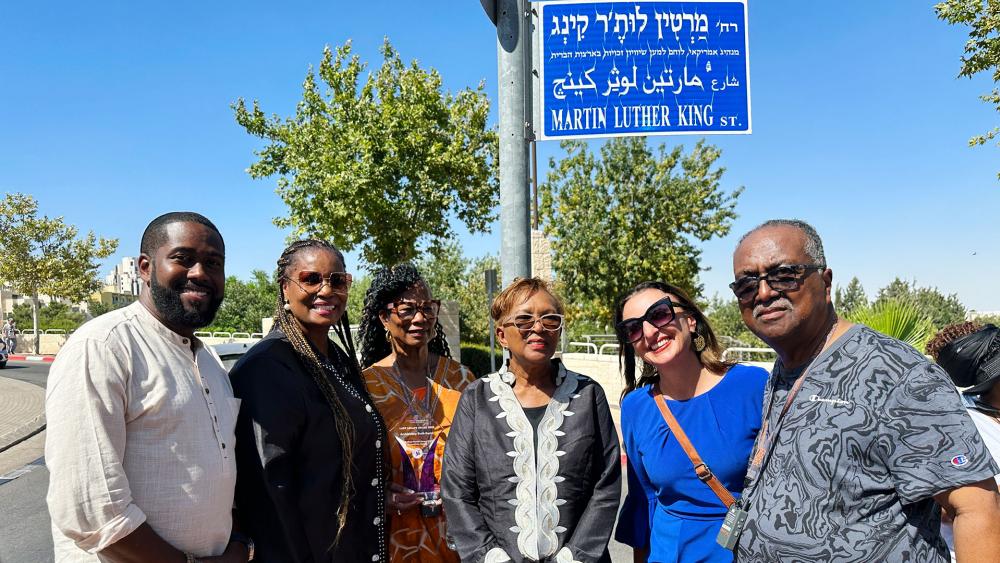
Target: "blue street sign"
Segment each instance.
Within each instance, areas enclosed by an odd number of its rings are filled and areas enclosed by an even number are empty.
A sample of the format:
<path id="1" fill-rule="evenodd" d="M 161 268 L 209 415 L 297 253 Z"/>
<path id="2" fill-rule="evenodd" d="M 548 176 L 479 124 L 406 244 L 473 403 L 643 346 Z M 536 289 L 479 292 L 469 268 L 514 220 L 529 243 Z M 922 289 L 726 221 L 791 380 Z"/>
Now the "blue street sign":
<path id="1" fill-rule="evenodd" d="M 573 0 L 532 3 L 538 9 L 539 89 L 541 127 L 536 130 L 539 139 L 557 139 L 639 135 L 698 134 L 749 134 L 751 130 L 749 67 L 746 0 L 658 1 L 607 1 Z"/>

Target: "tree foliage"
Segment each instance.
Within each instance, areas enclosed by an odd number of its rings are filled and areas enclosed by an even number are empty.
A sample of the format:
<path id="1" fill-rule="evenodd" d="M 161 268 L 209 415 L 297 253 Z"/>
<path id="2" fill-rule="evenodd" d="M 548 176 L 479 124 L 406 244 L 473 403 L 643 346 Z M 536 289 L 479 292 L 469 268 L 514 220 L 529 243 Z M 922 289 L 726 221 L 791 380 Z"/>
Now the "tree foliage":
<path id="1" fill-rule="evenodd" d="M 946 0 L 935 5 L 937 16 L 950 24 L 969 26 L 969 38 L 964 47 L 959 76 L 970 77 L 981 72 L 991 71 L 994 84 L 1000 81 L 1000 3 L 996 0 Z M 974 136 L 969 141 L 970 146 L 982 145 L 994 139 L 1000 132 L 1000 127 L 995 127 L 983 134 Z M 981 95 L 980 99 L 1000 111 L 1000 89 L 994 87 L 990 93 Z"/>
<path id="2" fill-rule="evenodd" d="M 922 353 L 928 339 L 936 332 L 929 315 L 917 303 L 904 295 L 880 299 L 870 305 L 862 307 L 852 312 L 847 318 L 853 322 L 861 323 L 876 331 L 909 344 Z"/>
<path id="3" fill-rule="evenodd" d="M 227 277 L 225 287 L 225 298 L 211 326 L 203 330 L 212 331 L 259 333 L 262 329 L 261 319 L 273 317 L 277 298 L 277 285 L 267 273 L 261 270 L 253 270 L 249 281 L 244 282 L 233 276 Z"/>
<path id="4" fill-rule="evenodd" d="M 472 344 L 489 345 L 489 309 L 490 303 L 485 284 L 485 270 L 495 268 L 499 280 L 501 275 L 499 259 L 492 255 L 471 259 L 464 257 L 458 244 L 451 243 L 443 246 L 436 255 L 426 255 L 416 263 L 421 274 L 428 283 L 435 298 L 456 301 L 459 306 L 460 334 L 463 345 L 468 343 Z"/>
<path id="5" fill-rule="evenodd" d="M 838 312 L 848 317 L 852 312 L 868 306 L 868 299 L 860 280 L 854 276 L 843 290 L 838 286 L 835 292 L 835 304 Z"/>
<path id="6" fill-rule="evenodd" d="M 106 304 L 100 301 L 92 301 L 88 303 L 88 311 L 91 317 L 95 318 L 108 312 L 121 308 L 126 305 L 110 303 L 112 304 Z"/>
<path id="7" fill-rule="evenodd" d="M 680 146 L 669 149 L 661 145 L 654 154 L 643 137 L 613 138 L 602 146 L 597 154 L 591 152 L 584 141 L 565 141 L 560 145 L 568 154 L 559 161 L 550 158 L 550 171 L 545 182 L 538 187 L 541 196 L 540 215 L 546 233 L 552 242 L 554 268 L 567 303 L 595 320 L 609 319 L 615 300 L 637 282 L 650 279 L 670 281 L 697 296 L 702 291 L 698 279 L 700 251 L 696 243 L 727 234 L 736 215 L 734 205 L 743 188 L 727 193 L 719 188 L 724 169 L 717 166 L 722 151 L 701 141 L 685 154 Z"/>
<path id="8" fill-rule="evenodd" d="M 724 337 L 733 338 L 739 346 L 760 348 L 768 346 L 749 330 L 743 321 L 738 303 L 735 298 L 725 299 L 715 294 L 708 302 L 704 308 L 705 314 L 716 336 L 720 338 L 724 347 L 728 347 L 729 343 Z"/>
<path id="9" fill-rule="evenodd" d="M 934 328 L 939 329 L 947 325 L 965 320 L 966 309 L 956 294 L 944 295 L 935 287 L 919 287 L 915 282 L 908 282 L 897 278 L 880 290 L 873 304 L 876 305 L 882 302 L 896 300 L 912 303 L 924 315 L 929 318 Z"/>
<path id="10" fill-rule="evenodd" d="M 84 301 L 103 285 L 98 275 L 99 261 L 114 253 L 118 244 L 117 239 L 98 238 L 92 231 L 80 238 L 77 227 L 66 224 L 61 217 L 52 218 L 38 215 L 38 203 L 29 195 L 8 192 L 0 205 L 0 231 L 3 235 L 4 248 L 0 253 L 0 283 L 9 285 L 16 292 L 32 297 L 37 319 L 38 295 L 44 295 L 66 299 L 74 303 Z M 33 323 L 33 328 L 38 329 L 37 323 Z"/>
<path id="11" fill-rule="evenodd" d="M 373 265 L 390 265 L 414 258 L 423 243 L 433 250 L 454 237 L 451 224 L 455 216 L 472 232 L 484 232 L 495 217 L 498 192 L 496 169 L 498 138 L 495 129 L 487 127 L 489 104 L 482 82 L 476 89 L 464 89 L 455 94 L 443 91 L 441 77 L 436 70 L 424 70 L 414 61 L 407 66 L 386 38 L 382 48 L 383 66 L 362 78 L 366 65 L 352 52 L 350 42 L 333 50 L 326 48 L 317 72 L 309 71 L 304 82 L 302 98 L 293 117 L 266 116 L 255 99 L 251 110 L 241 98 L 233 106 L 237 122 L 249 133 L 268 141 L 248 171 L 253 178 L 278 176 L 277 192 L 289 208 L 288 216 L 274 219 L 279 228 L 294 227 L 294 236 L 307 235 L 330 240 L 345 251 L 360 247 L 364 260 Z"/>

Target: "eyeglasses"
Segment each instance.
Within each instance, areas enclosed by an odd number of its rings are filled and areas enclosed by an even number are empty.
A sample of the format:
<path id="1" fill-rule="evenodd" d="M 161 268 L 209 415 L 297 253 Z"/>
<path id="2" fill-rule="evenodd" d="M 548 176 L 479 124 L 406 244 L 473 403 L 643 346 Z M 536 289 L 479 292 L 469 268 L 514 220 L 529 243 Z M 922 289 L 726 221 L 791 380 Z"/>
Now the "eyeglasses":
<path id="1" fill-rule="evenodd" d="M 652 304 L 641 317 L 626 319 L 616 324 L 616 328 L 623 339 L 630 344 L 635 343 L 643 337 L 643 323 L 647 322 L 656 328 L 660 328 L 674 321 L 677 316 L 674 307 L 688 309 L 686 305 L 673 303 L 669 296 L 661 299 Z"/>
<path id="2" fill-rule="evenodd" d="M 285 278 L 299 286 L 306 293 L 318 294 L 322 289 L 323 285 L 329 285 L 332 292 L 344 295 L 348 294 L 353 281 L 352 275 L 344 272 L 334 272 L 326 275 L 313 271 L 299 271 L 297 274 L 297 280 L 287 277 Z"/>
<path id="3" fill-rule="evenodd" d="M 412 320 L 419 311 L 426 319 L 436 319 L 439 313 L 441 305 L 441 300 L 414 301 L 410 300 L 401 300 L 397 302 L 387 304 L 386 309 L 394 311 L 401 320 Z"/>
<path id="4" fill-rule="evenodd" d="M 776 266 L 762 275 L 748 275 L 740 277 L 729 285 L 739 301 L 743 303 L 752 302 L 762 280 L 767 281 L 768 285 L 772 290 L 780 292 L 797 290 L 803 282 L 809 271 L 814 270 L 820 271 L 825 269 L 825 265 L 792 264 Z"/>
<path id="5" fill-rule="evenodd" d="M 551 332 L 560 330 L 564 322 L 564 315 L 553 313 L 538 316 L 525 314 L 516 316 L 501 325 L 505 327 L 513 326 L 520 331 L 526 332 L 532 330 L 536 323 L 540 323 L 543 330 Z"/>

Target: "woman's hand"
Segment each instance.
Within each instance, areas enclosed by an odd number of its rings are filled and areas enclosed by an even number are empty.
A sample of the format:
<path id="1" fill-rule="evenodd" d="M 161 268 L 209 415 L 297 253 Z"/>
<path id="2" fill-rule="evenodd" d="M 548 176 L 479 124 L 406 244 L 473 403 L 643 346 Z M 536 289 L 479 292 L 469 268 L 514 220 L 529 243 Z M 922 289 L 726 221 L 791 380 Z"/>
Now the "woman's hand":
<path id="1" fill-rule="evenodd" d="M 408 510 L 420 505 L 423 499 L 422 495 L 419 494 L 414 491 L 392 481 L 389 486 L 389 493 L 387 501 L 387 511 L 391 512 L 394 511 L 398 514 L 402 514 L 403 510 Z"/>

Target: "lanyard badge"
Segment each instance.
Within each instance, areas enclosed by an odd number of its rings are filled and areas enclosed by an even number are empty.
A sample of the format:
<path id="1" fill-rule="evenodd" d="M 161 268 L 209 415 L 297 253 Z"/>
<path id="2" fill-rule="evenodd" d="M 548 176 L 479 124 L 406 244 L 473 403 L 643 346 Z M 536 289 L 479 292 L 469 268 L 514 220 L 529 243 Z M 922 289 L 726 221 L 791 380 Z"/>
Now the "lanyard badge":
<path id="1" fill-rule="evenodd" d="M 729 550 L 734 550 L 748 518 L 748 512 L 742 509 L 740 501 L 730 505 L 716 540 L 719 545 Z"/>

